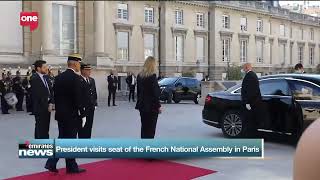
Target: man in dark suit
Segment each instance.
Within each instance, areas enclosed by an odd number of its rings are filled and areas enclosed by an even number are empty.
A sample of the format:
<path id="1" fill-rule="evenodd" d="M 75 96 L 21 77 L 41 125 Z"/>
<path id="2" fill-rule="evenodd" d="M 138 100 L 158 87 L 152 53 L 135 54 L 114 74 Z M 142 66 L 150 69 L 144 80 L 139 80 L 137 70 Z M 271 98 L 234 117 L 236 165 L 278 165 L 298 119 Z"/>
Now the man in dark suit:
<path id="1" fill-rule="evenodd" d="M 245 73 L 245 76 L 242 83 L 241 94 L 242 102 L 245 108 L 245 110 L 244 114 L 246 119 L 253 122 L 249 124 L 253 125 L 258 124 L 260 123 L 256 121 L 260 115 L 261 115 L 263 106 L 261 94 L 259 84 L 258 78 L 255 72 L 252 71 L 252 66 L 249 62 L 243 65 L 243 67 L 242 72 Z"/>
<path id="2" fill-rule="evenodd" d="M 110 74 L 107 78 L 108 84 L 108 93 L 109 91 L 108 100 L 108 106 L 110 106 L 111 97 L 112 95 L 113 105 L 114 106 L 118 106 L 115 103 L 115 98 L 117 87 L 118 82 L 118 78 L 114 75 L 114 71 L 112 70 Z"/>
<path id="3" fill-rule="evenodd" d="M 68 57 L 68 69 L 64 72 L 60 74 L 55 78 L 54 85 L 55 111 L 56 109 L 55 118 L 58 122 L 59 134 L 59 138 L 76 138 L 80 127 L 82 126 L 85 115 L 84 109 L 82 106 L 81 100 L 82 96 L 81 91 L 81 77 L 75 73 L 80 71 L 80 67 L 81 57 L 78 55 L 73 55 Z M 80 173 L 85 172 L 85 169 L 79 168 L 74 158 L 66 158 L 66 173 Z M 58 172 L 56 165 L 59 159 L 57 158 L 50 158 L 47 162 L 45 168 L 52 172 Z"/>
<path id="4" fill-rule="evenodd" d="M 136 78 L 133 73 L 130 72 L 126 79 L 127 85 L 128 83 L 129 91 L 129 102 L 130 102 L 131 98 L 134 103 L 135 101 L 135 97 L 134 99 L 135 95 L 136 79 Z"/>
<path id="5" fill-rule="evenodd" d="M 22 84 L 22 80 L 20 74 L 20 70 L 16 71 L 16 77 L 13 78 L 12 81 L 13 84 L 12 85 L 13 92 L 15 93 L 18 100 L 17 104 L 16 105 L 16 110 L 19 111 L 23 111 L 22 107 L 24 98 L 24 90 Z"/>
<path id="6" fill-rule="evenodd" d="M 92 127 L 93 123 L 95 107 L 97 106 L 97 94 L 96 90 L 95 81 L 94 79 L 90 77 L 91 72 L 91 68 L 89 64 L 81 64 L 81 72 L 82 82 L 81 80 L 82 92 L 83 96 L 82 97 L 83 103 L 82 101 L 84 108 L 85 106 L 86 121 L 84 125 L 79 131 L 78 137 L 81 138 L 91 138 Z"/>
<path id="7" fill-rule="evenodd" d="M 36 72 L 33 76 L 31 82 L 31 91 L 33 95 L 32 97 L 33 107 L 33 113 L 35 116 L 35 138 L 38 139 L 48 139 L 49 137 L 50 118 L 52 109 L 54 103 L 52 87 L 46 76 L 48 69 L 46 63 L 46 61 L 41 60 L 37 60 L 34 64 L 34 65 Z"/>

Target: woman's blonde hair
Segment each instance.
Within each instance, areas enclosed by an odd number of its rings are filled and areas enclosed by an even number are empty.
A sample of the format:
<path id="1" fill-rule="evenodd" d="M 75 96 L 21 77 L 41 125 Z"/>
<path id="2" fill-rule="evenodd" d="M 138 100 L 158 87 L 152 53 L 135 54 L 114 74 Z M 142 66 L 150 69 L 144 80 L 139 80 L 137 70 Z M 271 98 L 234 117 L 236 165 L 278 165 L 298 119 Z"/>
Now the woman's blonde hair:
<path id="1" fill-rule="evenodd" d="M 141 77 L 147 77 L 151 76 L 156 73 L 157 64 L 155 58 L 151 56 L 149 56 L 147 57 L 142 70 L 139 74 Z"/>

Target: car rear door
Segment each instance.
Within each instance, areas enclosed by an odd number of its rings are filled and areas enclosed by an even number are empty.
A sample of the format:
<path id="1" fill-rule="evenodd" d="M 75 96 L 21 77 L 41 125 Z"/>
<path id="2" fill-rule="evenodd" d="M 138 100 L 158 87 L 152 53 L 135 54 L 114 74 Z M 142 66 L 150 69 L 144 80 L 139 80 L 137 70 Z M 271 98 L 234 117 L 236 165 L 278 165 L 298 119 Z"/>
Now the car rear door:
<path id="1" fill-rule="evenodd" d="M 197 92 L 197 80 L 195 79 L 189 78 L 188 80 L 187 78 L 188 93 L 188 97 L 186 97 L 190 100 L 194 100 L 195 96 L 196 98 Z"/>
<path id="2" fill-rule="evenodd" d="M 186 78 L 181 78 L 176 82 L 175 87 L 176 85 L 176 96 L 178 96 L 178 99 L 182 100 L 186 99 L 186 98 L 188 95 L 189 88 L 187 86 Z"/>
<path id="3" fill-rule="evenodd" d="M 316 84 L 306 80 L 297 79 L 293 79 L 288 81 L 294 98 L 300 105 L 301 106 L 303 115 L 304 123 L 308 124 L 320 117 L 320 86 Z"/>
<path id="4" fill-rule="evenodd" d="M 264 122 L 260 127 L 261 129 L 277 131 L 281 132 L 285 132 L 289 128 L 291 119 L 292 114 L 291 114 L 294 110 L 291 93 L 290 92 L 288 82 L 284 79 L 266 79 L 260 81 L 260 89 L 263 101 L 263 105 L 267 113 L 261 114 L 261 118 Z"/>

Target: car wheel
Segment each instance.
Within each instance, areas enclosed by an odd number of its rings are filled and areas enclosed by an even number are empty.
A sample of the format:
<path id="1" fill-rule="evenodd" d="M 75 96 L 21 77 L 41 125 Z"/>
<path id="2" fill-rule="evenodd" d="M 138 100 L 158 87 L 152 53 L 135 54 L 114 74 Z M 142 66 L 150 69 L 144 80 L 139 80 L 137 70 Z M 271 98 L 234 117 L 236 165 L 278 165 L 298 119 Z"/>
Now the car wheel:
<path id="1" fill-rule="evenodd" d="M 179 103 L 181 100 L 177 97 L 174 95 L 173 96 L 173 100 L 175 103 Z"/>
<path id="2" fill-rule="evenodd" d="M 223 134 L 227 137 L 231 138 L 244 137 L 247 133 L 247 129 L 248 125 L 239 111 L 237 111 L 231 110 L 233 111 L 228 111 L 222 118 L 221 123 L 221 127 Z"/>
<path id="3" fill-rule="evenodd" d="M 195 104 L 199 104 L 199 103 L 201 96 L 200 94 L 197 94 L 194 101 Z"/>

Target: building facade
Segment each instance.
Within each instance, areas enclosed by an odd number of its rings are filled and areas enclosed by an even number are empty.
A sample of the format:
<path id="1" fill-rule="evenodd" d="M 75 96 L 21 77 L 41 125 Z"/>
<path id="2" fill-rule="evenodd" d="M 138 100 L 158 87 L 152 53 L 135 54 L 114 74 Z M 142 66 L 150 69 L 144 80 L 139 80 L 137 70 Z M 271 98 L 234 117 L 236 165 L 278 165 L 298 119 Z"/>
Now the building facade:
<path id="1" fill-rule="evenodd" d="M 0 11 L 5 20 L 0 22 L 2 26 L 0 36 L 0 67 L 12 67 L 12 73 L 19 65 L 24 72 L 37 59 L 45 59 L 54 69 L 65 68 L 66 56 L 71 53 L 79 53 L 84 57 L 84 61 L 94 66 L 93 76 L 96 78 L 100 96 L 105 96 L 107 86 L 105 77 L 111 69 L 116 69 L 121 80 L 119 89 L 126 90 L 125 77 L 128 71 L 138 74 L 146 56 L 155 56 L 159 61 L 160 73 L 167 76 L 180 76 L 186 74 L 192 74 L 199 79 L 208 74 L 213 79 L 224 79 L 229 67 L 238 66 L 246 62 L 252 63 L 258 73 L 263 74 L 286 72 L 295 64 L 299 62 L 303 63 L 305 67 L 311 69 L 320 63 L 320 27 L 318 18 L 289 11 L 273 5 L 268 2 L 255 1 L 14 1 L 0 1 Z M 18 15 L 22 11 L 34 11 L 39 13 L 39 27 L 31 33 L 28 27 L 20 27 Z"/>

